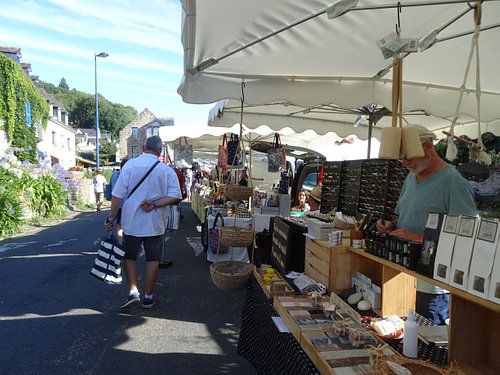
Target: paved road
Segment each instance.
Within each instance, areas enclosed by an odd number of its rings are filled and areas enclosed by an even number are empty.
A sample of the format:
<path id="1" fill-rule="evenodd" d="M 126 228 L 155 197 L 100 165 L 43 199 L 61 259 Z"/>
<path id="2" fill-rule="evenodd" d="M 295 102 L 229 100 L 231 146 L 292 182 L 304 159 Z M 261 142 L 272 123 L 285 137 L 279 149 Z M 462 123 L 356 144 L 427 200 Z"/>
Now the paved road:
<path id="1" fill-rule="evenodd" d="M 89 275 L 98 244 L 98 238 L 104 234 L 102 226 L 107 211 L 80 213 L 56 225 L 0 242 L 0 374 L 47 374 L 255 374 L 256 372 L 247 361 L 237 355 L 236 350 L 245 291 L 229 292 L 219 290 L 211 282 L 208 263 L 202 250 L 196 225 L 198 221 L 188 206 L 183 206 L 184 219 L 175 238 L 167 242 L 168 258 L 174 261 L 173 267 L 160 270 L 158 293 L 161 302 L 151 310 L 135 309 L 126 314 L 120 311 L 119 306 L 126 293 L 126 285 L 112 286 L 103 284 Z M 139 264 L 144 270 L 144 257 Z"/>

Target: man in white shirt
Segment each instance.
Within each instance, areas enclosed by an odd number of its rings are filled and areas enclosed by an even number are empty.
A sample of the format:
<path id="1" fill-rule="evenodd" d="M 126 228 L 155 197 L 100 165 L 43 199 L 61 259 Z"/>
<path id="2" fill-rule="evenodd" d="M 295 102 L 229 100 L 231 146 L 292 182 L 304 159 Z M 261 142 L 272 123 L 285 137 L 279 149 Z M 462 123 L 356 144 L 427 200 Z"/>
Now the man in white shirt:
<path id="1" fill-rule="evenodd" d="M 107 183 L 107 181 L 105 177 L 101 174 L 99 169 L 95 169 L 95 175 L 93 179 L 93 185 L 96 201 L 96 210 L 97 212 L 101 211 L 101 207 L 103 203 L 104 194 L 104 190 Z"/>
<path id="2" fill-rule="evenodd" d="M 105 223 L 105 229 L 112 230 L 122 199 L 126 199 L 122 207 L 121 223 L 124 235 L 124 268 L 129 287 L 129 293 L 120 307 L 125 308 L 140 303 L 140 295 L 137 283 L 137 258 L 142 243 L 144 247 L 147 263 L 146 272 L 146 281 L 144 297 L 142 307 L 148 310 L 158 302 L 154 289 L 158 275 L 158 262 L 160 258 L 165 231 L 164 212 L 166 206 L 177 204 L 182 198 L 178 178 L 174 170 L 170 167 L 163 163 L 157 164 L 138 188 L 129 196 L 131 192 L 148 171 L 157 162 L 162 150 L 162 139 L 158 136 L 152 136 L 147 139 L 144 146 L 144 153 L 139 157 L 129 160 L 124 166 L 113 190 L 112 195 L 111 208 Z"/>

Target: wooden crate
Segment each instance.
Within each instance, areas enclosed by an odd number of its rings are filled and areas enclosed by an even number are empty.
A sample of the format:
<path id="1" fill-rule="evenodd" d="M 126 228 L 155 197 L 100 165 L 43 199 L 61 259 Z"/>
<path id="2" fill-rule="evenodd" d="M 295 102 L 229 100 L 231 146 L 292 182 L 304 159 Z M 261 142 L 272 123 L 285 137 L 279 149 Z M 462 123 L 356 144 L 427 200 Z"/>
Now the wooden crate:
<path id="1" fill-rule="evenodd" d="M 300 343 L 302 347 L 320 373 L 322 375 L 335 375 L 339 373 L 345 374 L 349 369 L 351 374 L 362 374 L 366 372 L 373 371 L 371 366 L 368 364 L 369 360 L 369 351 L 362 346 L 358 347 L 355 346 L 349 347 L 349 344 L 340 344 L 341 350 L 333 340 L 330 344 L 321 345 L 319 342 L 328 338 L 327 334 L 334 334 L 332 330 L 325 330 L 321 332 L 315 331 L 302 331 Z M 328 358 L 343 357 L 349 357 L 349 355 L 359 358 L 350 363 L 348 358 L 342 360 L 338 360 L 338 366 L 334 366 L 333 364 L 328 362 Z M 388 356 L 398 355 L 392 349 L 386 348 L 383 353 Z M 373 339 L 374 347 L 378 346 L 379 341 L 375 336 L 370 335 Z M 340 371 L 336 372 L 334 367 L 343 368 Z M 367 341 L 366 346 L 371 345 Z"/>
<path id="2" fill-rule="evenodd" d="M 290 285 L 281 275 L 277 274 L 280 280 L 278 281 L 285 283 L 285 290 L 283 291 L 275 291 L 271 290 L 271 286 L 265 284 L 259 271 L 257 270 L 258 269 L 254 270 L 254 276 L 257 281 L 261 287 L 267 298 L 272 300 L 275 296 L 291 295 L 296 294 L 294 290 Z"/>
<path id="3" fill-rule="evenodd" d="M 305 265 L 304 267 L 306 275 L 323 284 L 327 287 L 328 292 L 334 292 L 339 295 L 345 290 L 351 287 L 351 264 L 352 254 L 347 245 L 331 246 L 327 242 L 309 238 L 306 238 Z"/>
<path id="4" fill-rule="evenodd" d="M 273 305 L 280 316 L 289 328 L 296 340 L 300 343 L 301 331 L 306 330 L 322 330 L 332 328 L 332 322 L 324 315 L 324 323 L 301 325 L 290 315 L 295 312 L 305 310 L 308 312 L 318 312 L 322 310 L 321 305 L 324 302 L 329 302 L 329 297 L 321 296 L 318 300 L 319 306 L 316 307 L 312 306 L 310 296 L 297 295 L 293 296 L 276 296 L 273 301 Z"/>

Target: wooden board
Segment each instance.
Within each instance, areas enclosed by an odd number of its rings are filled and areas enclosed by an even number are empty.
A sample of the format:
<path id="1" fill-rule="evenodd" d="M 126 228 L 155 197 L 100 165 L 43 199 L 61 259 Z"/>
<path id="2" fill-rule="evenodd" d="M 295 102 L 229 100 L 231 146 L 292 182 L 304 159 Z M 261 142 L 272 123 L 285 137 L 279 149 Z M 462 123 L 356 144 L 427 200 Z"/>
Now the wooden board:
<path id="1" fill-rule="evenodd" d="M 318 297 L 318 302 L 319 306 L 313 306 L 310 297 L 301 295 L 299 296 L 276 296 L 273 301 L 273 305 L 276 310 L 285 323 L 286 323 L 295 339 L 300 343 L 301 331 L 308 330 L 322 330 L 332 328 L 332 322 L 327 317 L 323 315 L 322 323 L 318 320 L 314 321 L 307 319 L 307 324 L 298 324 L 302 320 L 296 316 L 292 318 L 292 314 L 296 314 L 298 312 L 304 311 L 304 317 L 309 313 L 321 315 L 322 313 L 321 303 L 325 302 L 329 302 L 329 298 L 324 296 Z"/>
<path id="2" fill-rule="evenodd" d="M 273 300 L 274 296 L 281 295 L 291 295 L 296 294 L 294 290 L 290 285 L 281 275 L 277 274 L 279 278 L 279 282 L 285 283 L 285 290 L 281 291 L 272 291 L 270 287 L 272 287 L 270 285 L 266 285 L 264 282 L 262 277 L 257 268 L 255 271 L 254 269 L 254 276 L 257 281 L 261 287 L 268 299 Z"/>
<path id="3" fill-rule="evenodd" d="M 320 331 L 305 331 L 301 332 L 301 337 L 300 344 L 311 360 L 319 371 L 321 375 L 352 374 L 364 374 L 366 370 L 371 373 L 373 369 L 369 362 L 369 358 L 370 352 L 365 347 L 371 346 L 376 347 L 381 343 L 372 333 L 366 333 L 366 342 L 361 341 L 355 345 L 351 343 L 349 337 L 338 335 L 332 330 Z M 388 357 L 398 355 L 392 349 L 387 348 L 383 351 Z"/>

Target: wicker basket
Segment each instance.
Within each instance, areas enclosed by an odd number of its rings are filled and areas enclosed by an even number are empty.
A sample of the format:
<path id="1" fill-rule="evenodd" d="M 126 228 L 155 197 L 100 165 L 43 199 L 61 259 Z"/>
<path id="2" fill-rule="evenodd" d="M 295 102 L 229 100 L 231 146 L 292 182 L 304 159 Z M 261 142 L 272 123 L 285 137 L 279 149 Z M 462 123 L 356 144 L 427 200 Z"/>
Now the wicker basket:
<path id="1" fill-rule="evenodd" d="M 224 190 L 225 194 L 230 200 L 235 201 L 241 201 L 248 200 L 249 198 L 252 194 L 253 190 L 251 187 L 238 185 L 226 185 Z"/>
<path id="2" fill-rule="evenodd" d="M 229 247 L 247 247 L 253 244 L 255 232 L 251 230 L 238 227 L 219 227 L 219 237 L 223 245 Z"/>
<path id="3" fill-rule="evenodd" d="M 255 265 L 239 261 L 229 260 L 231 261 L 225 261 L 212 263 L 210 267 L 210 272 L 212 280 L 216 286 L 220 289 L 228 291 L 233 291 L 242 289 L 246 286 L 248 281 L 252 276 L 255 269 Z"/>

